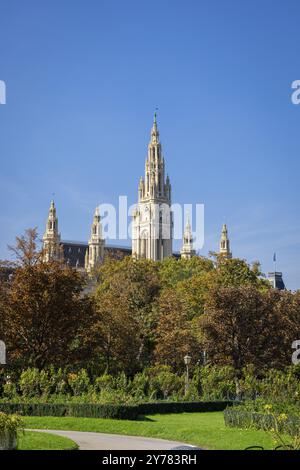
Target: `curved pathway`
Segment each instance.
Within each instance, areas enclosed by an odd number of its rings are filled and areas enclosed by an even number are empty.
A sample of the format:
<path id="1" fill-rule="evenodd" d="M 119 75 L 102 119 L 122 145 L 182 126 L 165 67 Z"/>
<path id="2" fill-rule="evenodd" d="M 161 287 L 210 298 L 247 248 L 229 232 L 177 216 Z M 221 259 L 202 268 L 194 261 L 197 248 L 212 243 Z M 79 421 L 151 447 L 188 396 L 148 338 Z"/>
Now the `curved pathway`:
<path id="1" fill-rule="evenodd" d="M 68 431 L 60 430 L 47 430 L 31 429 L 29 430 L 54 434 L 69 438 L 78 444 L 80 450 L 168 450 L 180 447 L 184 447 L 186 449 L 198 449 L 195 447 L 175 441 L 170 441 L 161 439 L 133 436 L 128 436 L 122 435 L 91 432 Z"/>

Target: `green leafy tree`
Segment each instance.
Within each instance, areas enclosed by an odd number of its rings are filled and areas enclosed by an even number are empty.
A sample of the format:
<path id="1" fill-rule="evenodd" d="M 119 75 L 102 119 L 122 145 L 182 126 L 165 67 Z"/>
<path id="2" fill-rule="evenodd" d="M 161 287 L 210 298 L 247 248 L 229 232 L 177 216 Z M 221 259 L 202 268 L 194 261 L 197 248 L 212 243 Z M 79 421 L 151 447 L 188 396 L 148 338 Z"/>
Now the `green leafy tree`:
<path id="1" fill-rule="evenodd" d="M 140 369 L 148 363 L 153 347 L 153 326 L 154 322 L 153 305 L 159 295 L 160 287 L 157 263 L 149 260 L 135 260 L 130 257 L 126 257 L 122 261 L 109 259 L 100 267 L 98 274 L 99 282 L 95 296 L 97 312 L 97 321 L 93 328 L 97 351 L 103 359 L 104 365 L 109 371 L 116 371 L 125 370 L 131 373 Z"/>

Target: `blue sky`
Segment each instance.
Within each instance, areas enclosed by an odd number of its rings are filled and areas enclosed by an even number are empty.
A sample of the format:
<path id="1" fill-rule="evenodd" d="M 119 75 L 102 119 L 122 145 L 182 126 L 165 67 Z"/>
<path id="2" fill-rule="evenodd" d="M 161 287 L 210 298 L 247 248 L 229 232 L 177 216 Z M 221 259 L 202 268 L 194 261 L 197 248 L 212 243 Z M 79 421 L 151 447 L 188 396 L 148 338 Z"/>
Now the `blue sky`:
<path id="1" fill-rule="evenodd" d="M 234 255 L 251 261 L 260 259 L 264 273 L 273 269 L 273 251 L 277 252 L 277 268 L 282 270 L 288 289 L 300 288 L 300 233 L 299 210 L 300 107 L 291 103 L 291 83 L 300 77 L 299 30 L 300 3 L 296 1 L 256 0 L 247 1 L 233 0 L 138 1 L 128 0 L 66 0 L 36 1 L 1 0 L 0 57 L 0 79 L 5 80 L 7 88 L 7 105 L 0 105 L 0 259 L 8 256 L 7 246 L 28 227 L 37 226 L 42 235 L 52 193 L 55 192 L 61 234 L 64 239 L 86 240 L 89 235 L 91 219 L 96 205 L 103 202 L 116 203 L 119 195 L 128 195 L 130 205 L 136 201 L 138 180 L 143 171 L 154 108 L 159 107 L 158 118 L 164 154 L 173 189 L 173 202 L 205 204 L 205 244 L 202 253 L 217 249 L 223 220 L 227 221 Z"/>

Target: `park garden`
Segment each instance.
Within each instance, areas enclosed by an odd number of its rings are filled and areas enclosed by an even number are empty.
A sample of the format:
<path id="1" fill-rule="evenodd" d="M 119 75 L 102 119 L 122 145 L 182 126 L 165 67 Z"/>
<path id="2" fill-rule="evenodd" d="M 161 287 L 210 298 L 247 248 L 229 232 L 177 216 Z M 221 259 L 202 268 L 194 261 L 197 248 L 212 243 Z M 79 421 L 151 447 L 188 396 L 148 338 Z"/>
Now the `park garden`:
<path id="1" fill-rule="evenodd" d="M 207 449 L 243 449 L 251 447 L 270 449 L 298 449 L 300 445 L 300 368 L 292 363 L 292 343 L 298 339 L 300 322 L 300 292 L 276 291 L 261 273 L 258 261 L 249 266 L 244 260 L 223 258 L 212 253 L 210 258 L 194 257 L 189 260 L 168 259 L 159 261 L 108 258 L 94 271 L 92 279 L 56 261 L 44 262 L 36 230 L 28 230 L 24 236 L 18 237 L 13 251 L 15 259 L 13 263 L 2 262 L 0 296 L 0 333 L 7 349 L 7 364 L 0 369 L 0 434 L 11 446 L 23 449 L 77 449 L 76 444 L 66 438 L 29 430 L 61 429 L 153 437 L 181 441 Z"/>

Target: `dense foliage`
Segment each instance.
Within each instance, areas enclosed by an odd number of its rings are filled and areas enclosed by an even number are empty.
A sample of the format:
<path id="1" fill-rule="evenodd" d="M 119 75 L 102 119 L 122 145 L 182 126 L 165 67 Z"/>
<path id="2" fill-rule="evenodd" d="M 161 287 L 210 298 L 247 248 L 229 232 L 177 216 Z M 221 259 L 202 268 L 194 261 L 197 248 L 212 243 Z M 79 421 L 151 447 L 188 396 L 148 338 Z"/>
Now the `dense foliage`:
<path id="1" fill-rule="evenodd" d="M 154 367 L 147 368 L 131 377 L 126 376 L 123 372 L 116 375 L 105 374 L 98 376 L 93 376 L 84 369 L 72 373 L 67 369 L 56 369 L 52 367 L 48 369 L 39 370 L 35 368 L 24 370 L 19 377 L 7 379 L 4 373 L 0 376 L 1 387 L 0 388 L 1 402 L 28 403 L 116 403 L 123 403 L 132 404 L 159 400 L 178 401 L 210 401 L 243 400 L 243 409 L 260 412 L 264 410 L 265 404 L 272 404 L 274 410 L 280 413 L 289 411 L 299 413 L 300 409 L 299 402 L 300 391 L 299 370 L 297 366 L 289 367 L 281 371 L 273 369 L 268 370 L 264 376 L 256 375 L 254 367 L 248 367 L 243 369 L 238 380 L 233 366 L 197 366 L 191 375 L 188 393 L 185 393 L 185 379 L 184 375 L 175 374 L 169 366 L 158 365 Z M 239 392 L 237 395 L 237 383 Z"/>
<path id="2" fill-rule="evenodd" d="M 155 402 L 147 402 L 133 405 L 127 404 L 113 404 L 77 403 L 18 403 L 0 402 L 0 409 L 8 413 L 16 413 L 23 416 L 41 416 L 64 417 L 98 418 L 115 419 L 135 420 L 144 415 L 177 413 L 222 411 L 229 406 L 232 406 L 232 402 L 226 401 L 204 401 L 192 402 L 188 401 L 182 402 L 163 402 L 157 401 Z"/>
<path id="3" fill-rule="evenodd" d="M 276 428 L 279 433 L 286 434 L 292 436 L 298 436 L 300 429 L 300 417 L 296 415 L 288 415 L 284 414 L 276 415 L 272 413 L 262 413 L 233 408 L 227 408 L 224 412 L 225 425 L 229 427 L 243 428 L 248 429 L 253 428 L 267 430 L 274 432 Z"/>
<path id="4" fill-rule="evenodd" d="M 5 413 L 0 411 L 0 450 L 11 450 L 16 448 L 17 444 L 17 432 L 23 430 L 23 421 L 21 417 L 17 415 L 9 415 Z"/>
<path id="5" fill-rule="evenodd" d="M 135 260 L 129 257 L 119 260 L 107 258 L 97 271 L 92 290 L 90 279 L 57 261 L 44 262 L 43 254 L 38 248 L 37 232 L 30 229 L 23 237 L 17 238 L 17 244 L 13 249 L 17 261 L 10 267 L 12 275 L 0 284 L 0 336 L 7 344 L 8 366 L 0 374 L 1 396 L 7 400 L 21 400 L 51 399 L 56 402 L 60 396 L 87 403 L 124 403 L 160 399 L 212 399 L 219 400 L 236 398 L 251 399 L 259 396 L 264 398 L 270 382 L 278 397 L 299 388 L 299 376 L 290 379 L 291 372 L 283 370 L 291 364 L 292 343 L 300 335 L 300 292 L 275 291 L 261 275 L 258 264 L 250 266 L 243 260 L 235 259 L 194 257 L 189 260 L 166 259 L 160 263 L 147 260 Z M 183 359 L 188 352 L 191 356 L 189 389 L 186 397 L 184 382 L 185 365 Z M 285 382 L 295 380 L 297 385 Z"/>

